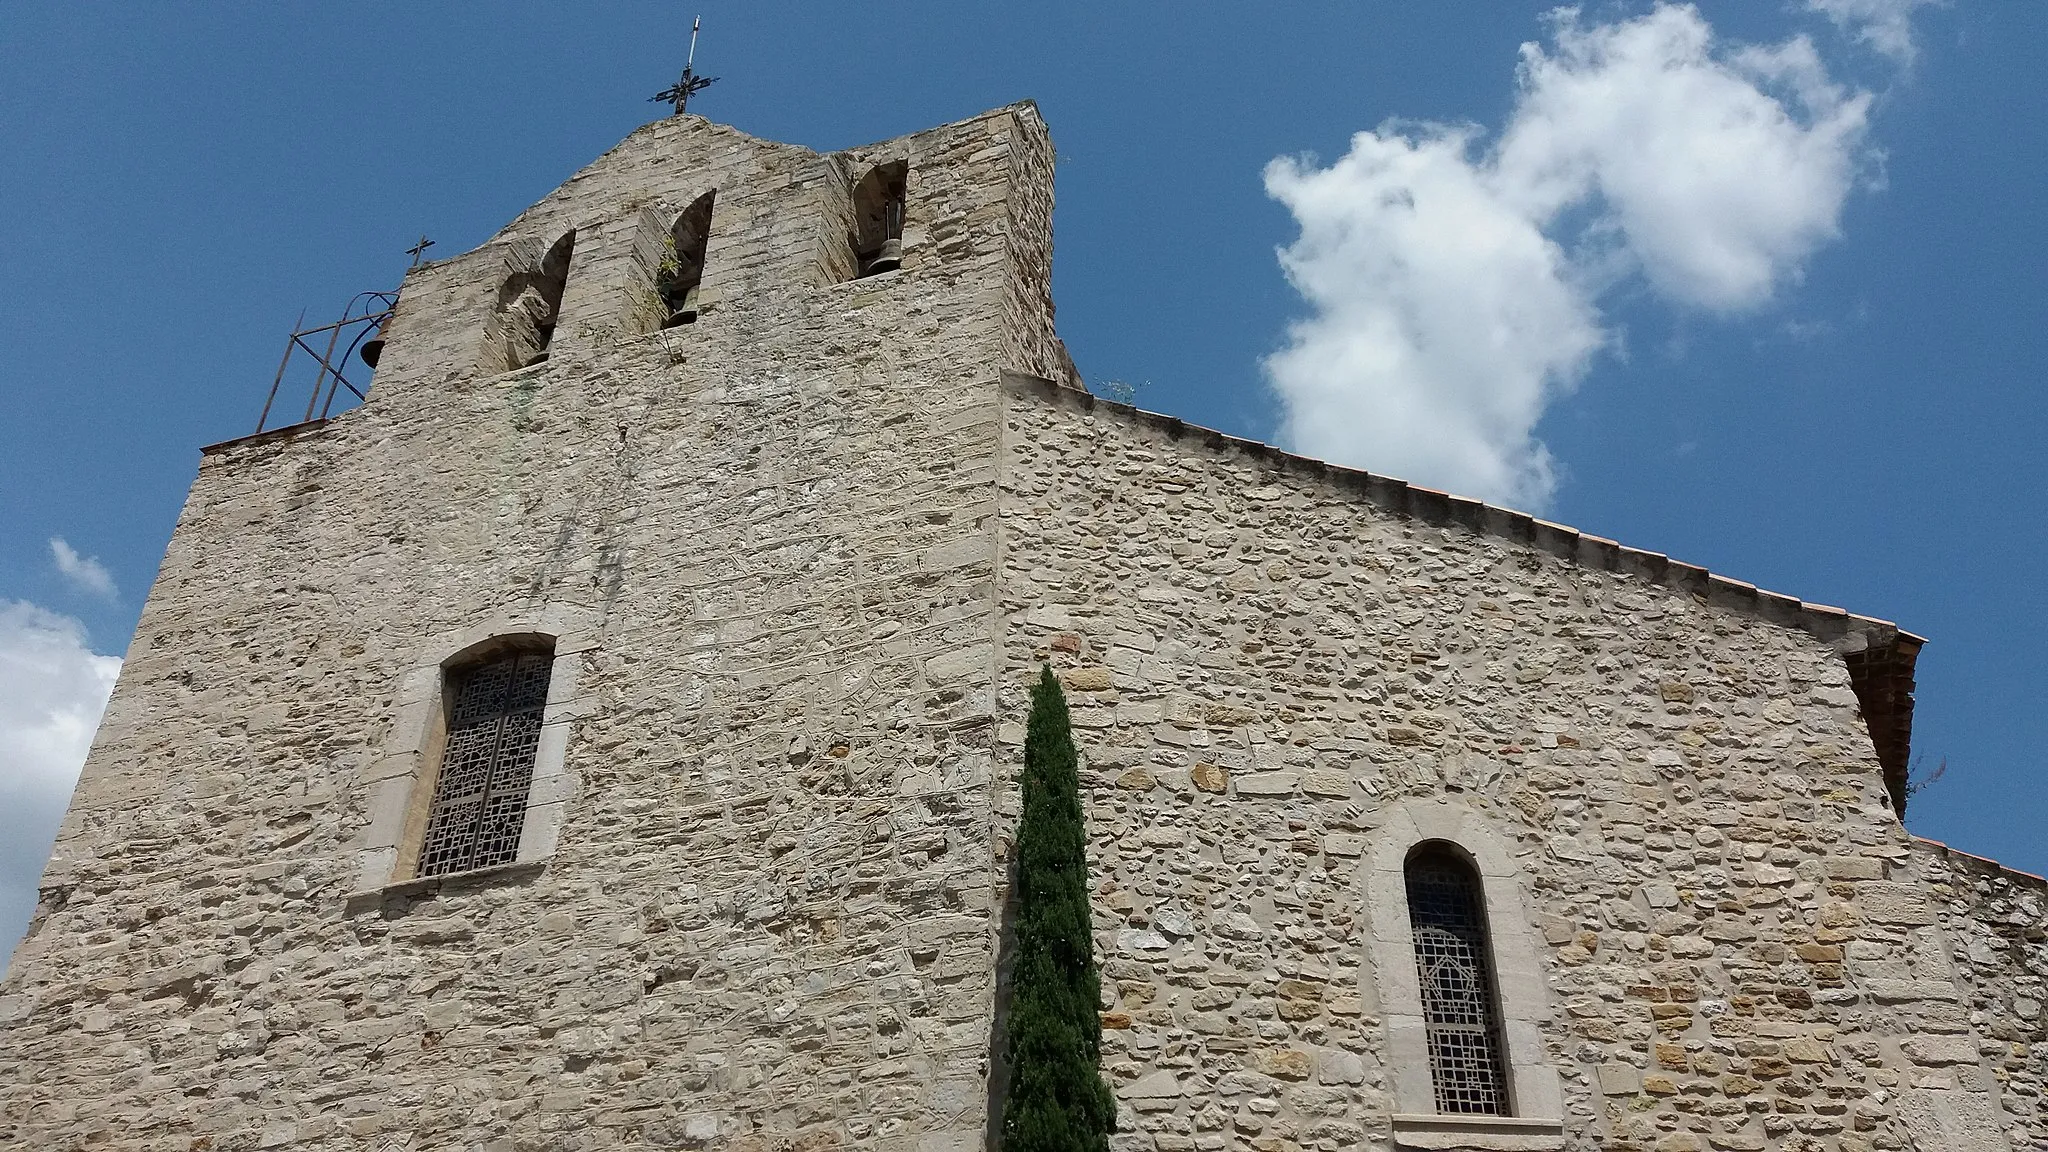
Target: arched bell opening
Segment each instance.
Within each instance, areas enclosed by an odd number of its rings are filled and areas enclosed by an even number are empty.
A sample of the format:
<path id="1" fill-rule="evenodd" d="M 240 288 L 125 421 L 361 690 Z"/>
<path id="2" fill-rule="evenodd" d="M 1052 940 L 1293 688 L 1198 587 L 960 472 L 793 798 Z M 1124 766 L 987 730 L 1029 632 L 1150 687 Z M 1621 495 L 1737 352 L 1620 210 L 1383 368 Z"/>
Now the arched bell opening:
<path id="1" fill-rule="evenodd" d="M 503 283 L 498 294 L 497 309 L 505 371 L 545 362 L 558 320 L 577 233 L 572 229 L 554 243 L 536 269 L 514 274 Z"/>
<path id="2" fill-rule="evenodd" d="M 853 195 L 854 225 L 853 245 L 857 278 L 881 274 L 901 267 L 907 167 L 907 161 L 895 161 L 875 166 L 856 184 Z"/>
<path id="3" fill-rule="evenodd" d="M 656 287 L 664 311 L 663 329 L 694 323 L 699 316 L 699 291 L 703 275 L 715 191 L 704 193 L 676 218 L 666 239 Z"/>

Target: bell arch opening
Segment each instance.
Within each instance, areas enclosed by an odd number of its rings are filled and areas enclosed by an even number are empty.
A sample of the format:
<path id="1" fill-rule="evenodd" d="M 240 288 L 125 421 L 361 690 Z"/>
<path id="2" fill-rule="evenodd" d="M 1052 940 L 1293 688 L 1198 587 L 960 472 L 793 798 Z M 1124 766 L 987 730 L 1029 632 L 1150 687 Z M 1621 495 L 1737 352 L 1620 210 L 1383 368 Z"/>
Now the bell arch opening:
<path id="1" fill-rule="evenodd" d="M 904 220 L 908 161 L 899 160 L 876 165 L 855 186 L 853 194 L 853 245 L 856 279 L 899 269 L 902 265 Z"/>
<path id="2" fill-rule="evenodd" d="M 716 191 L 701 195 L 673 221 L 664 242 L 664 249 L 655 284 L 664 315 L 661 328 L 670 328 L 695 322 L 699 314 L 698 295 L 703 276 L 710 227 Z"/>
<path id="3" fill-rule="evenodd" d="M 499 371 L 514 370 L 547 361 L 559 317 L 577 234 L 573 228 L 555 241 L 537 267 L 508 276 L 499 289 L 495 310 L 496 334 L 491 366 Z"/>

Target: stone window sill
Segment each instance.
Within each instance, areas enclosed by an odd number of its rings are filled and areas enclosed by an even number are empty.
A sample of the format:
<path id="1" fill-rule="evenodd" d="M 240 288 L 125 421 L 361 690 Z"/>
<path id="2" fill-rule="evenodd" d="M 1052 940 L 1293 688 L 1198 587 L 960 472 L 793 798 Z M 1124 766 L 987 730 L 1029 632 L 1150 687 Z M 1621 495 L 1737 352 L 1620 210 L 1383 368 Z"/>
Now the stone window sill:
<path id="1" fill-rule="evenodd" d="M 423 877 L 417 877 L 347 894 L 344 898 L 344 914 L 350 916 L 384 908 L 395 901 L 407 901 L 433 897 L 444 891 L 459 893 L 497 886 L 524 883 L 539 875 L 548 862 L 545 858 Z"/>
<path id="2" fill-rule="evenodd" d="M 1564 1148 L 1563 1121 L 1558 1119 L 1448 1114 L 1397 1114 L 1391 1117 L 1396 1148 L 1451 1151 L 1494 1152 L 1550 1152 Z"/>

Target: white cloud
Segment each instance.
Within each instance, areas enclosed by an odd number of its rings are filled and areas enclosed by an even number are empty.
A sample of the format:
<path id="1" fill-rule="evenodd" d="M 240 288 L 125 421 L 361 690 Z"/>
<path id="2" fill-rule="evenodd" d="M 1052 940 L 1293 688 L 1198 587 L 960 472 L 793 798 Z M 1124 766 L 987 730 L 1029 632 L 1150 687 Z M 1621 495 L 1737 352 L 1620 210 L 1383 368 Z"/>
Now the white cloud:
<path id="1" fill-rule="evenodd" d="M 49 544 L 54 562 L 61 573 L 79 587 L 91 593 L 109 599 L 116 599 L 117 593 L 112 575 L 96 557 L 82 556 L 60 537 L 51 537 Z"/>
<path id="2" fill-rule="evenodd" d="M 1284 270 L 1311 308 L 1264 367 L 1285 408 L 1283 439 L 1298 451 L 1509 504 L 1542 507 L 1555 490 L 1554 462 L 1534 433 L 1548 405 L 1576 385 L 1596 353 L 1612 344 L 1596 303 L 1603 290 L 1638 274 L 1657 296 L 1682 306 L 1726 314 L 1756 308 L 1799 276 L 1806 258 L 1837 235 L 1840 213 L 1864 158 L 1869 95 L 1834 85 L 1810 43 L 1800 37 L 1769 47 L 1716 45 L 1713 30 L 1693 7 L 1661 4 L 1641 18 L 1584 26 L 1574 9 L 1554 13 L 1552 44 L 1524 46 L 1517 104 L 1495 147 L 1481 151 L 1478 128 L 1392 122 L 1353 137 L 1348 154 L 1326 168 L 1300 158 L 1280 158 L 1266 168 L 1266 190 L 1293 212 L 1301 235 L 1279 254 Z"/>
<path id="3" fill-rule="evenodd" d="M 1807 9 L 1825 15 L 1835 24 L 1875 50 L 1902 65 L 1911 65 L 1917 56 L 1917 46 L 1913 36 L 1911 18 L 1914 9 L 1934 5 L 1942 0 L 1807 0 Z"/>
<path id="4" fill-rule="evenodd" d="M 1395 126 L 1355 136 L 1347 156 L 1323 170 L 1293 159 L 1276 160 L 1266 171 L 1267 191 L 1294 212 L 1302 236 L 1280 255 L 1288 276 L 1313 309 L 1312 317 L 1292 325 L 1287 346 L 1267 360 L 1266 369 L 1286 404 L 1285 440 L 1298 451 L 1509 501 L 1541 504 L 1554 484 L 1549 455 L 1531 434 L 1552 392 L 1576 380 L 1603 339 L 1586 293 L 1569 283 L 1566 256 L 1522 209 L 1504 197 L 1490 170 L 1469 159 L 1471 131 L 1423 126 L 1410 135 Z"/>
<path id="5" fill-rule="evenodd" d="M 1812 45 L 1803 38 L 1715 55 L 1712 29 L 1690 8 L 1660 7 L 1644 18 L 1587 29 L 1568 16 L 1558 20 L 1554 54 L 1533 43 L 1523 48 L 1521 99 L 1493 162 L 1500 184 L 1537 220 L 1597 198 L 1599 218 L 1662 295 L 1682 303 L 1723 312 L 1762 304 L 1816 247 L 1836 236 L 1839 213 L 1856 176 L 1870 100 L 1868 93 L 1850 95 L 1831 83 Z"/>
<path id="6" fill-rule="evenodd" d="M 42 869 L 122 661 L 92 653 L 80 622 L 23 602 L 0 601 L 0 957 L 12 950 L 33 911 Z"/>

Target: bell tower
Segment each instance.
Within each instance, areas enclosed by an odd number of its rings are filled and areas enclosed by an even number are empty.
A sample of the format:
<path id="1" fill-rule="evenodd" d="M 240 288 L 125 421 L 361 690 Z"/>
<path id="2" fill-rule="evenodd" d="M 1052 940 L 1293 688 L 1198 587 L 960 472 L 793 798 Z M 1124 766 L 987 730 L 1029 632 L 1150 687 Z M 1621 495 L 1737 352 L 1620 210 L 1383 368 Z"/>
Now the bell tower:
<path id="1" fill-rule="evenodd" d="M 1071 380 L 1049 305 L 1052 146 L 1026 103 L 878 144 L 828 154 L 766 141 L 682 112 L 643 127 L 475 250 L 414 267 L 372 320 L 375 378 L 366 398 L 208 447 L 43 882 L 41 907 L 0 988 L 0 1132 L 24 1147 L 67 1147 L 113 1137 L 144 1147 L 452 1148 L 687 1147 L 967 1149 L 983 1140 L 994 983 L 996 459 L 1002 370 Z"/>

